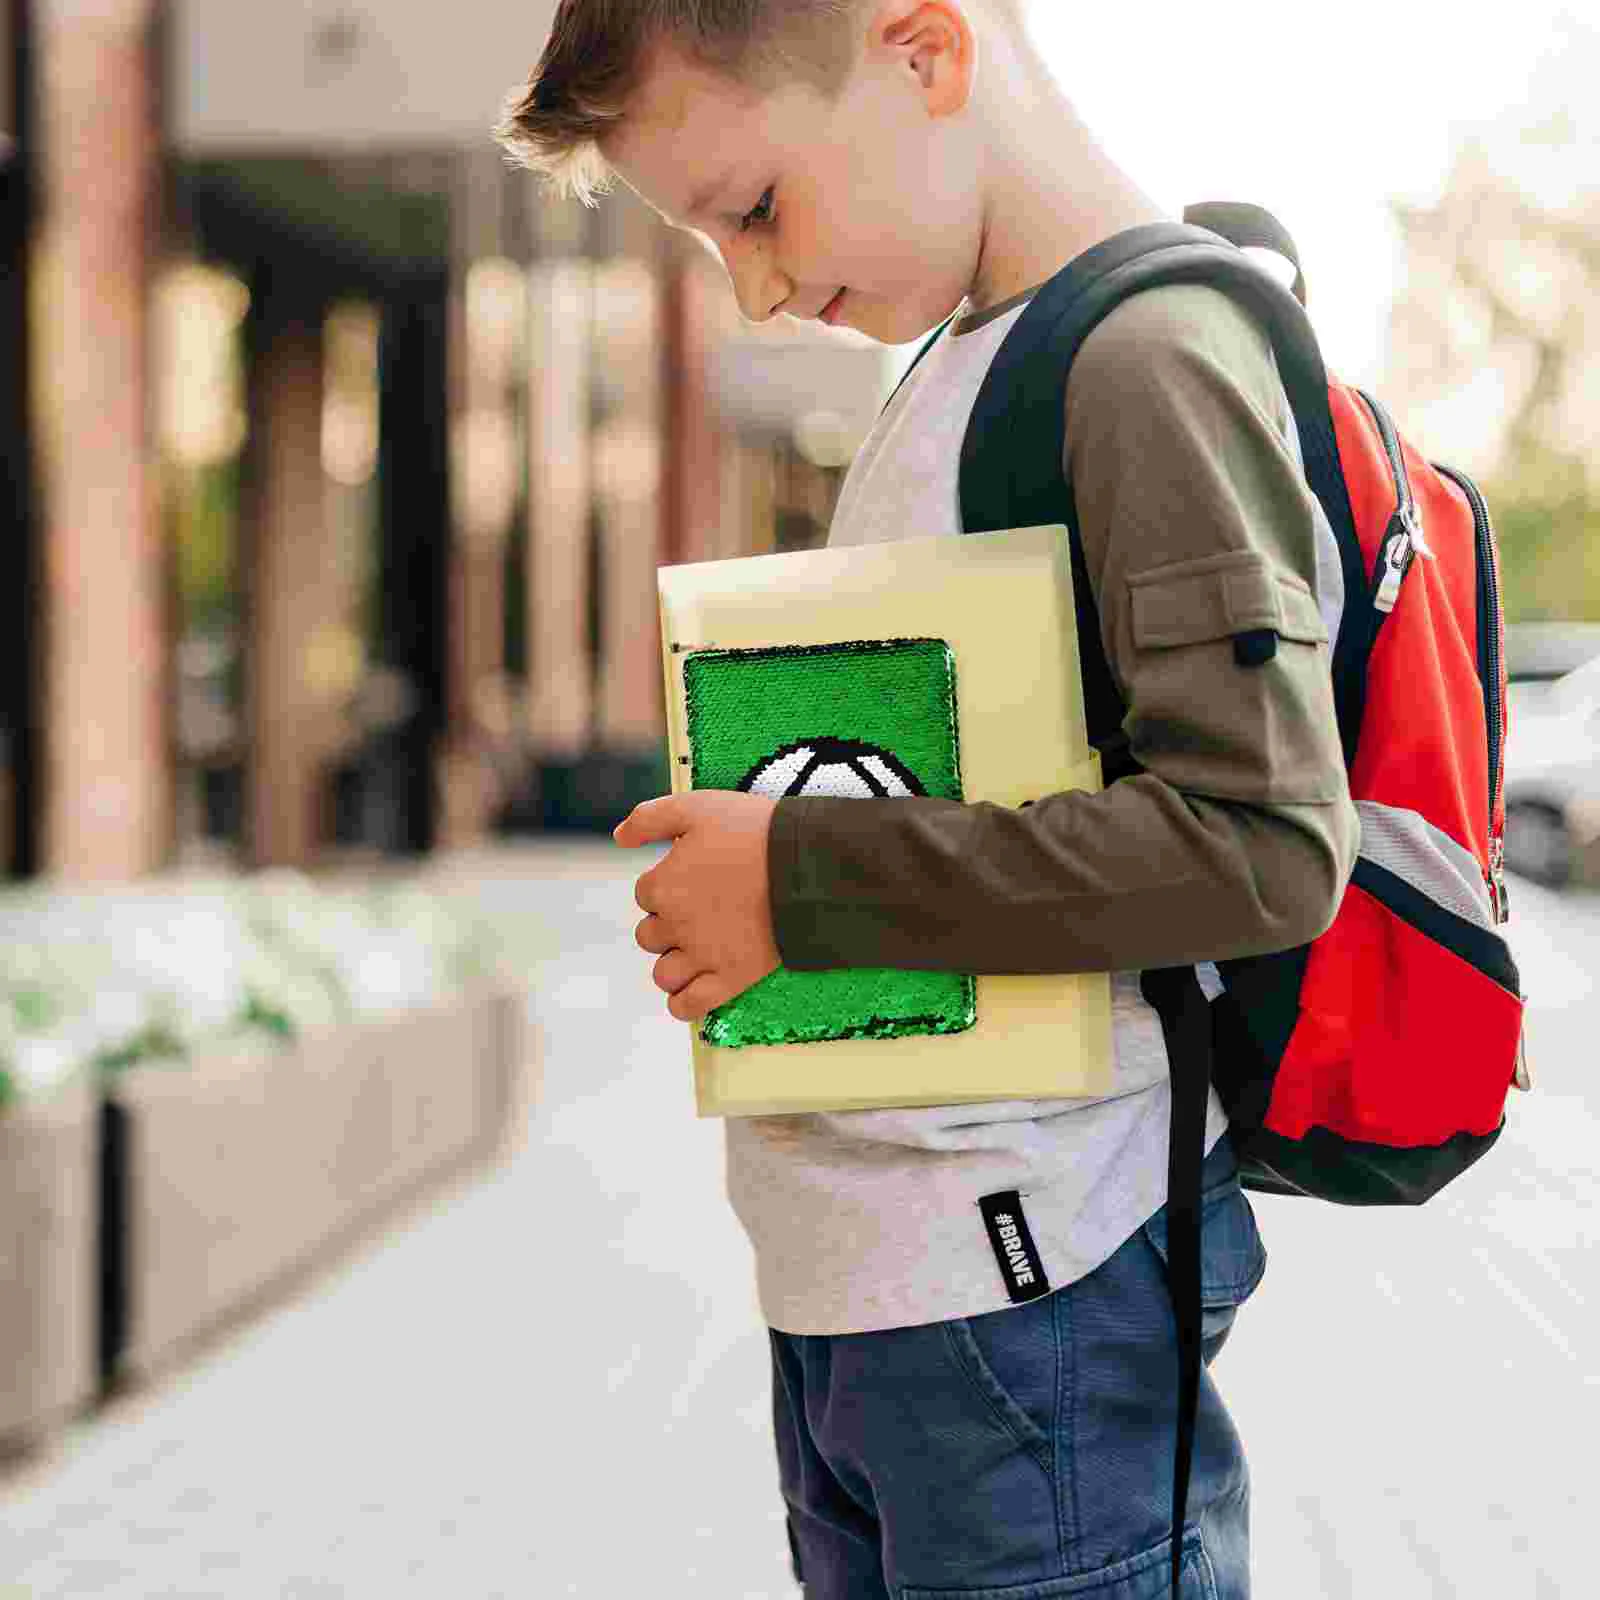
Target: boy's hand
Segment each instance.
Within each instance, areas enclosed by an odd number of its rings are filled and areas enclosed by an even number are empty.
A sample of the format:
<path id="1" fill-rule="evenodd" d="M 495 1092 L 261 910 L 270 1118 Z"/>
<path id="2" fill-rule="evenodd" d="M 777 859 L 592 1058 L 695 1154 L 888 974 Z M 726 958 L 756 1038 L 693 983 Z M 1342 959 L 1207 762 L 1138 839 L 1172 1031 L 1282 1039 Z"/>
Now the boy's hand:
<path id="1" fill-rule="evenodd" d="M 762 979 L 782 964 L 772 931 L 767 874 L 768 833 L 776 799 L 737 791 L 703 790 L 644 801 L 614 830 L 614 839 L 625 848 L 671 839 L 674 843 L 668 855 L 636 881 L 635 902 L 648 914 L 636 927 L 636 941 L 645 951 L 659 955 L 652 979 L 669 996 L 668 1013 L 682 1021 L 697 1020 Z"/>

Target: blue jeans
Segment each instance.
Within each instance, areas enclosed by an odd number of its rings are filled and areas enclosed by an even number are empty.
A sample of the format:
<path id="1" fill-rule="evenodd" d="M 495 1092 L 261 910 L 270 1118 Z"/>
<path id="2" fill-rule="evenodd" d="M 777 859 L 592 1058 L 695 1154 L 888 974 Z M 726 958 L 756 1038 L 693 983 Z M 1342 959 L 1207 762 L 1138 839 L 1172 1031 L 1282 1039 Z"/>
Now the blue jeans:
<path id="1" fill-rule="evenodd" d="M 774 1426 L 794 1570 L 809 1600 L 1048 1600 L 1073 1595 L 1105 1600 L 1163 1600 L 1170 1592 L 1170 1528 L 1178 1351 L 1165 1274 L 1166 1220 L 1163 1208 L 1090 1275 L 1035 1301 L 979 1316 L 856 1335 L 804 1336 L 772 1331 Z M 1248 1600 L 1248 1470 L 1239 1438 L 1210 1374 L 1202 1369 L 1195 1454 L 1188 1500 L 1182 1594 L 1197 1600 Z M 1265 1253 L 1225 1135 L 1203 1165 L 1202 1280 L 1204 1359 L 1209 1367 L 1265 1268 Z"/>

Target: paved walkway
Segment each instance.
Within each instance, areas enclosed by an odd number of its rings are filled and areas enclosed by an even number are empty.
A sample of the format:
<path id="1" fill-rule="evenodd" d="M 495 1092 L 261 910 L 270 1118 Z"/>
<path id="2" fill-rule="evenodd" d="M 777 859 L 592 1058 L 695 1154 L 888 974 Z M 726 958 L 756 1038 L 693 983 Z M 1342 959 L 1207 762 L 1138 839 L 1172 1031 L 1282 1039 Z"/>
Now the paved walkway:
<path id="1" fill-rule="evenodd" d="M 499 1171 L 459 1186 L 155 1390 L 121 1404 L 23 1477 L 0 1482 L 0 1600 L 479 1600 L 555 1596 L 793 1600 L 770 1445 L 766 1356 L 746 1243 L 722 1196 L 721 1129 L 694 1117 L 684 1029 L 667 1016 L 632 940 L 632 879 L 650 857 L 612 847 L 549 842 L 452 865 L 452 875 L 497 906 L 524 906 L 559 935 L 532 988 L 545 1072 L 524 1148 Z M 1255 1202 L 1273 1262 L 1217 1370 L 1253 1463 L 1256 1592 L 1269 1600 L 1584 1600 L 1596 1590 L 1585 1537 L 1599 1504 L 1591 1448 L 1600 1431 L 1599 1089 L 1592 1073 L 1600 899 L 1565 901 L 1520 888 L 1518 952 L 1537 1004 L 1533 1034 L 1537 1094 L 1514 1100 L 1512 1126 L 1490 1161 L 1415 1214 L 1345 1212 L 1266 1197 Z"/>
<path id="2" fill-rule="evenodd" d="M 766 1338 L 755 1307 L 749 1246 L 722 1196 L 721 1127 L 695 1119 L 683 1026 L 652 1004 L 647 959 L 631 942 L 633 876 L 649 862 L 608 845 L 535 847 L 458 869 L 496 908 L 518 903 L 559 932 L 559 946 L 538 975 L 531 1005 L 542 1038 L 543 1086 L 524 1148 L 500 1171 L 456 1186 L 278 1311 L 248 1326 L 159 1390 L 120 1407 L 11 1490 L 0 1480 L 0 1600 L 489 1600 L 493 1597 L 792 1596 L 769 1431 Z"/>

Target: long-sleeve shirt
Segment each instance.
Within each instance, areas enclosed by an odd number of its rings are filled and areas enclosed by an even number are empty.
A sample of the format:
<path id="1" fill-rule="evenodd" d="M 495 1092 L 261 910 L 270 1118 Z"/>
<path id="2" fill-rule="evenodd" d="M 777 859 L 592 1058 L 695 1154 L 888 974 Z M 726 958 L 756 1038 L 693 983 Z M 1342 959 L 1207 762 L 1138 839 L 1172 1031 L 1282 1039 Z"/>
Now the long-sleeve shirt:
<path id="1" fill-rule="evenodd" d="M 1219 290 L 1164 286 L 1127 300 L 1084 341 L 1066 388 L 1065 458 L 1108 662 L 1128 709 L 1124 726 L 1143 772 L 1096 793 L 1063 792 L 1022 808 L 925 798 L 790 797 L 778 802 L 770 834 L 769 887 L 781 960 L 800 971 L 858 965 L 994 973 L 1111 971 L 1117 1085 L 1105 1098 L 729 1119 L 729 1193 L 753 1241 L 765 1317 L 788 1332 L 855 1332 L 993 1311 L 1010 1303 L 976 1199 L 1015 1188 L 1053 1287 L 1093 1269 L 1164 1202 L 1169 1094 L 1158 1020 L 1137 994 L 1140 969 L 1250 955 L 1304 943 L 1330 923 L 1354 860 L 1360 830 L 1347 788 L 1332 701 L 1328 654 L 1344 598 L 1334 538 L 1303 476 L 1293 421 L 1264 332 Z M 931 349 L 851 465 L 830 533 L 829 546 L 961 531 L 956 490 L 961 438 L 988 364 L 1029 295 L 958 325 Z M 1265 626 L 1278 636 L 1274 655 L 1256 665 L 1236 658 L 1233 635 Z M 1213 1093 L 1206 1148 L 1226 1124 Z"/>

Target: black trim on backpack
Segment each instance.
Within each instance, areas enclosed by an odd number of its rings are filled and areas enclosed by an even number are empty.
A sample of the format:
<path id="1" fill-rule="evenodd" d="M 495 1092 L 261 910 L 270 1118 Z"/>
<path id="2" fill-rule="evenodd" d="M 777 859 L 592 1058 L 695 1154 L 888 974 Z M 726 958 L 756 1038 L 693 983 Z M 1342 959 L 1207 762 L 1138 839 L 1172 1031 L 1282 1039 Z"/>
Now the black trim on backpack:
<path id="1" fill-rule="evenodd" d="M 1243 1188 L 1271 1187 L 1257 1182 L 1251 1153 L 1267 1112 L 1278 1068 L 1299 1019 L 1298 996 L 1310 954 L 1309 943 L 1280 952 L 1216 963 L 1226 988 L 1211 1001 L 1214 1056 L 1213 1080 L 1228 1116 Z"/>
<path id="2" fill-rule="evenodd" d="M 1495 1144 L 1504 1128 L 1504 1119 L 1495 1130 L 1483 1136 L 1462 1132 L 1435 1146 L 1405 1148 L 1358 1142 L 1315 1126 L 1296 1140 L 1259 1128 L 1250 1140 L 1251 1181 L 1245 1186 L 1259 1192 L 1304 1196 L 1354 1206 L 1422 1205 L 1479 1159 Z M 1241 1175 L 1246 1161 L 1240 1157 Z"/>
<path id="3" fill-rule="evenodd" d="M 1358 858 L 1350 881 L 1422 933 L 1472 966 L 1520 1000 L 1520 974 L 1504 940 L 1491 930 L 1477 925 L 1443 907 L 1401 877 L 1370 859 Z"/>
<path id="4" fill-rule="evenodd" d="M 1294 1140 L 1262 1127 L 1278 1069 L 1298 1018 L 1298 992 L 1309 954 L 1309 945 L 1279 953 L 1217 964 L 1229 987 L 1210 1002 L 1213 1031 L 1213 1081 L 1227 1113 L 1242 1187 L 1251 1192 L 1307 1197 L 1354 1206 L 1422 1204 L 1479 1159 L 1498 1138 L 1500 1129 L 1486 1135 L 1458 1134 L 1436 1146 L 1404 1148 L 1357 1141 L 1316 1127 Z M 1423 931 L 1439 936 L 1423 922 Z"/>

